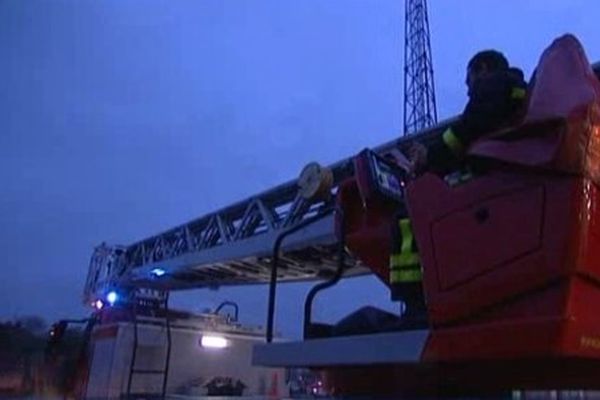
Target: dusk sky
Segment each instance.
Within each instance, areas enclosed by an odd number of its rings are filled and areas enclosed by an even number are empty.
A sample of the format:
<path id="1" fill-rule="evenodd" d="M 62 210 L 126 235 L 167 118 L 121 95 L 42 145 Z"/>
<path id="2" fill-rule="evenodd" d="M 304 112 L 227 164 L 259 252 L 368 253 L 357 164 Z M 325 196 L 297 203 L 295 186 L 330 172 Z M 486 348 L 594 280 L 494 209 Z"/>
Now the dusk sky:
<path id="1" fill-rule="evenodd" d="M 0 320 L 39 313 L 49 321 L 64 317 L 79 317 L 89 312 L 81 304 L 82 290 L 92 249 L 102 241 L 126 245 L 296 177 L 307 161 L 330 163 L 401 135 L 404 0 L 0 0 L 0 251 L 2 255 L 0 285 Z M 429 0 L 429 8 L 438 110 L 441 119 L 459 113 L 465 103 L 464 70 L 467 60 L 479 49 L 498 48 L 529 77 L 543 49 L 556 37 L 569 31 L 581 40 L 591 61 L 600 61 L 600 4 L 595 0 Z M 352 279 L 319 299 L 315 316 L 330 323 L 363 304 L 390 307 L 385 289 L 374 278 Z M 198 311 L 228 298 L 240 302 L 243 321 L 264 323 L 267 287 L 258 287 L 184 292 L 176 295 L 173 304 Z M 279 290 L 278 327 L 287 335 L 298 335 L 306 285 L 285 285 Z"/>

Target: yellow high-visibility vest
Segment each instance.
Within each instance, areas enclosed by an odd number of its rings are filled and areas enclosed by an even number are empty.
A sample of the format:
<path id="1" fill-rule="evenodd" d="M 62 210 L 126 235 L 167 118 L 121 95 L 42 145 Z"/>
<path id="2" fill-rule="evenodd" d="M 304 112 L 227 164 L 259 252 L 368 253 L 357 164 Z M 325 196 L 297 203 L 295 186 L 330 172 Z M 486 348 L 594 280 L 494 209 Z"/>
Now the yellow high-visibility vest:
<path id="1" fill-rule="evenodd" d="M 400 239 L 400 243 L 393 243 L 392 250 L 390 257 L 390 283 L 393 284 L 413 282 L 418 282 L 422 281 L 422 273 L 419 256 L 416 250 L 412 229 L 408 218 L 403 218 L 398 221 L 399 227 L 400 238 L 393 239 Z"/>

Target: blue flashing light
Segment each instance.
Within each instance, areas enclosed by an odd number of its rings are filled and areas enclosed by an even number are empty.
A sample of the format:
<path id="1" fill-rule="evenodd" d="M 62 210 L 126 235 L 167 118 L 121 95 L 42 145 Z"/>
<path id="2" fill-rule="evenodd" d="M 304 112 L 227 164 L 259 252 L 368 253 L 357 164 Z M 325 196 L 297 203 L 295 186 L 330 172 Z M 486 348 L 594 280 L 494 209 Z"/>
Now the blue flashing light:
<path id="1" fill-rule="evenodd" d="M 106 297 L 107 302 L 112 306 L 113 305 L 117 302 L 118 298 L 118 294 L 114 291 L 112 291 L 108 293 Z"/>
<path id="2" fill-rule="evenodd" d="M 152 272 L 150 273 L 157 277 L 160 277 L 166 274 L 166 271 L 163 269 L 159 268 L 155 268 L 149 272 Z"/>

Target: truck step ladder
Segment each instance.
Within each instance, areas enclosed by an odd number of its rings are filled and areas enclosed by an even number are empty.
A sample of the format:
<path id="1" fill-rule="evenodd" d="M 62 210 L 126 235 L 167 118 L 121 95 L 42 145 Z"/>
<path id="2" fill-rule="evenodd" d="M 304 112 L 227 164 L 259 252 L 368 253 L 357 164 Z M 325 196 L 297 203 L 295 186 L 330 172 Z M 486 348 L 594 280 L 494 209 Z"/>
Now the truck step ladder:
<path id="1" fill-rule="evenodd" d="M 171 333 L 171 326 L 168 303 L 169 297 L 169 292 L 163 292 L 161 296 L 160 300 L 150 300 L 134 295 L 133 308 L 133 345 L 128 378 L 126 399 L 132 399 L 138 397 L 136 393 L 132 393 L 132 388 L 135 375 L 151 375 L 162 376 L 162 383 L 160 395 L 160 399 L 165 400 L 168 380 L 172 342 Z M 160 324 L 165 327 L 166 341 L 166 351 L 164 363 L 162 369 L 137 368 L 136 364 L 139 348 L 139 321 L 138 314 L 140 306 L 146 309 L 152 306 L 155 316 L 164 318 L 164 324 Z M 148 394 L 144 393 L 141 397 L 148 398 Z"/>

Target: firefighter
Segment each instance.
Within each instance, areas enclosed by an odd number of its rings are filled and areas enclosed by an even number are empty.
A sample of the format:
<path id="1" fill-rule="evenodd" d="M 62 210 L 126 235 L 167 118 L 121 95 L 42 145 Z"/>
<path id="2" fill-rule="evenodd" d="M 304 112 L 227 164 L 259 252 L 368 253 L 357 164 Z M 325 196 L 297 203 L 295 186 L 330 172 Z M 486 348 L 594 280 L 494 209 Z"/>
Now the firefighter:
<path id="1" fill-rule="evenodd" d="M 417 174 L 428 169 L 435 172 L 444 173 L 455 169 L 460 165 L 464 158 L 466 150 L 470 144 L 483 135 L 497 129 L 515 122 L 521 115 L 525 101 L 527 85 L 522 71 L 514 67 L 510 67 L 506 57 L 501 53 L 495 50 L 486 50 L 478 53 L 469 61 L 467 69 L 466 82 L 469 100 L 459 120 L 447 129 L 438 139 L 428 146 L 414 142 L 408 151 L 413 173 Z"/>
<path id="2" fill-rule="evenodd" d="M 521 70 L 509 67 L 509 63 L 503 54 L 495 50 L 485 50 L 476 54 L 468 63 L 466 79 L 469 101 L 458 121 L 444 131 L 439 138 L 427 146 L 415 142 L 408 150 L 408 156 L 410 163 L 410 174 L 414 176 L 428 170 L 443 174 L 459 169 L 458 182 L 471 174 L 462 172 L 466 150 L 473 141 L 485 134 L 515 122 L 524 108 L 527 86 Z M 390 280 L 392 299 L 403 301 L 405 306 L 404 318 L 407 322 L 419 325 L 426 325 L 426 309 L 422 286 L 422 271 L 416 244 L 407 213 L 401 213 L 398 217 L 392 233 L 392 244 L 390 260 Z"/>

